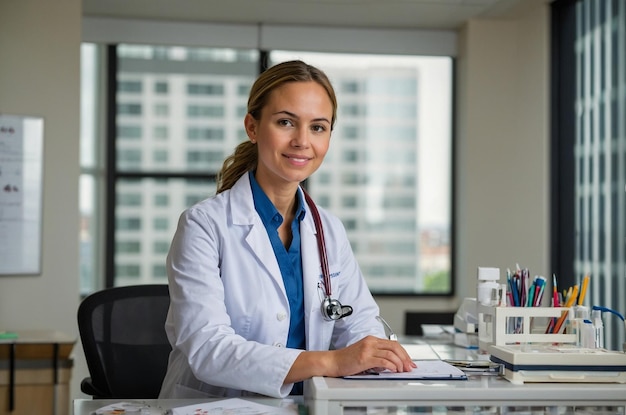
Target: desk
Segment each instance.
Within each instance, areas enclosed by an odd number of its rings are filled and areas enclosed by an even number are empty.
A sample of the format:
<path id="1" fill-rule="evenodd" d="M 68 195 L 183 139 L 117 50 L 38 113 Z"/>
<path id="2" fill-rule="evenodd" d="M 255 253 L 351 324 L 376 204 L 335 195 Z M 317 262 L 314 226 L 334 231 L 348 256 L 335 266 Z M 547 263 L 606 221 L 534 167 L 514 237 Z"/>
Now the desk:
<path id="1" fill-rule="evenodd" d="M 422 413 L 431 414 L 522 414 L 526 415 L 553 414 L 608 414 L 624 415 L 626 411 L 626 385 L 620 384 L 546 383 L 515 385 L 502 377 L 491 375 L 476 375 L 465 381 L 425 381 L 353 380 L 334 378 L 317 377 L 305 382 L 305 403 L 311 415 Z M 468 350 L 449 344 L 432 344 L 431 349 L 442 359 L 480 359 L 475 350 Z M 419 347 L 429 343 L 424 341 Z"/>
<path id="2" fill-rule="evenodd" d="M 39 415 L 56 414 L 63 415 L 69 413 L 69 383 L 73 362 L 69 357 L 76 339 L 56 331 L 46 330 L 33 330 L 31 331 L 18 331 L 16 339 L 0 339 L 0 415 L 8 414 L 15 415 Z"/>
<path id="3" fill-rule="evenodd" d="M 305 382 L 305 396 L 292 399 L 297 403 L 304 403 L 310 415 L 403 414 L 416 413 L 436 415 L 484 414 L 493 415 L 575 415 L 626 415 L 626 384 L 588 384 L 568 383 L 515 385 L 500 377 L 491 375 L 470 376 L 469 381 L 400 381 L 352 380 L 318 377 Z M 450 344 L 431 344 L 414 340 L 415 350 L 432 352 L 431 356 L 447 359 L 481 358 L 476 351 L 463 349 Z M 206 399 L 154 400 L 132 401 L 145 403 L 151 406 L 150 415 L 163 415 L 167 409 L 210 401 Z M 121 400 L 74 400 L 74 415 L 89 415 L 96 409 Z M 268 405 L 281 406 L 287 401 L 269 398 L 248 398 L 244 399 Z"/>
<path id="4" fill-rule="evenodd" d="M 131 402 L 144 404 L 150 406 L 149 415 L 164 415 L 168 409 L 219 400 L 220 399 L 155 399 L 141 400 L 99 399 L 95 400 L 89 399 L 75 399 L 73 405 L 73 415 L 92 415 L 98 409 L 108 405 L 123 402 Z M 257 398 L 242 397 L 242 399 L 265 405 L 281 407 L 292 403 L 299 404 L 303 403 L 302 397 L 296 397 L 292 399 Z M 141 415 L 145 415 L 142 411 Z"/>

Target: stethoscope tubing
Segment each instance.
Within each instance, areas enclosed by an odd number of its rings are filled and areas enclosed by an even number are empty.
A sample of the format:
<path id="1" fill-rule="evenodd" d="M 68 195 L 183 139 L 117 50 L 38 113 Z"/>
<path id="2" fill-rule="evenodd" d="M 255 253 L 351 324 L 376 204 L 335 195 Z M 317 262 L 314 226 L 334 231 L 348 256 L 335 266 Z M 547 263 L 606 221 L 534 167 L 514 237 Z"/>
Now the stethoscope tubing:
<path id="1" fill-rule="evenodd" d="M 302 187 L 303 194 L 310 209 L 316 230 L 316 237 L 320 259 L 323 278 L 324 292 L 327 299 L 331 299 L 331 288 L 330 275 L 326 250 L 324 232 L 319 212 L 314 202 L 307 192 Z"/>

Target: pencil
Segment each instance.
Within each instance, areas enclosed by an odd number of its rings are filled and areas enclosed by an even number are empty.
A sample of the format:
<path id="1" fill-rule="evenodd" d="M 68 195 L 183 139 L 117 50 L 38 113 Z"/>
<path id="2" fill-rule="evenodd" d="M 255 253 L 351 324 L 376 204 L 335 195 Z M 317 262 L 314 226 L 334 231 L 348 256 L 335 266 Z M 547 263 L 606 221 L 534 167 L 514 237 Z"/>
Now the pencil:
<path id="1" fill-rule="evenodd" d="M 570 286 L 568 290 L 565 293 L 564 291 L 564 295 L 562 303 L 565 304 L 568 302 L 572 295 L 573 289 L 574 288 Z"/>
<path id="2" fill-rule="evenodd" d="M 587 290 L 589 282 L 589 274 L 585 275 L 582 282 L 582 286 L 578 300 L 578 306 L 583 305 L 583 303 Z"/>
<path id="3" fill-rule="evenodd" d="M 575 285 L 572 291 L 571 295 L 568 299 L 565 305 L 566 309 L 572 306 L 575 302 L 576 298 L 577 297 L 579 288 L 578 285 Z M 553 333 L 559 333 L 560 330 L 568 314 L 567 312 L 563 313 L 562 314 L 562 315 L 557 322 L 556 325 L 553 330 Z"/>

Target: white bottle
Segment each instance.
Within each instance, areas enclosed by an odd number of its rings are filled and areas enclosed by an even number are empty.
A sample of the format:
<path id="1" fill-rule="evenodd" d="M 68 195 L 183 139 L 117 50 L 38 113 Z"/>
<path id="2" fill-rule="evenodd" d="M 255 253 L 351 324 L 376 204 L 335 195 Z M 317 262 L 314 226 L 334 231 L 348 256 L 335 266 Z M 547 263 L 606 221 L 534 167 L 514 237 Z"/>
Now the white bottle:
<path id="1" fill-rule="evenodd" d="M 592 320 L 595 336 L 594 334 L 595 342 L 595 348 L 604 348 L 604 328 L 601 314 L 601 310 L 592 310 Z"/>
<path id="2" fill-rule="evenodd" d="M 592 321 L 586 319 L 582 321 L 582 325 L 579 328 L 581 335 L 582 340 L 580 345 L 584 348 L 591 349 L 595 349 L 596 347 L 594 328 Z"/>
<path id="3" fill-rule="evenodd" d="M 574 318 L 571 324 L 572 331 L 576 338 L 576 347 L 589 347 L 588 345 L 586 346 L 584 342 L 585 334 L 583 330 L 584 326 L 584 321 L 589 319 L 589 311 L 588 307 L 584 306 L 577 305 L 573 307 L 574 309 Z"/>
<path id="4" fill-rule="evenodd" d="M 500 272 L 499 268 L 478 267 L 477 280 L 477 299 L 480 304 L 490 306 L 496 306 L 498 303 L 498 293 L 500 276 Z"/>

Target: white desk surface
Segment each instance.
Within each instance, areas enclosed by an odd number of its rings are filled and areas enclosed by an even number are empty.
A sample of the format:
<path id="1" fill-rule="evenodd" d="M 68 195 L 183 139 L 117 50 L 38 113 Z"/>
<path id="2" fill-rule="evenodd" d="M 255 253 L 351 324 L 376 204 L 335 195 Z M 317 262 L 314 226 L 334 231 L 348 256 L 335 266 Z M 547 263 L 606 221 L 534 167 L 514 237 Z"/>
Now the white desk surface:
<path id="1" fill-rule="evenodd" d="M 305 401 L 311 414 L 326 413 L 326 406 L 357 406 L 389 404 L 396 405 L 434 406 L 439 405 L 513 405 L 517 406 L 530 405 L 590 405 L 594 404 L 626 406 L 626 384 L 612 383 L 529 383 L 517 385 L 497 375 L 470 375 L 469 380 L 439 381 L 425 381 L 363 380 L 317 377 L 305 382 Z M 456 346 L 441 339 L 402 340 L 413 359 L 426 359 L 483 360 L 488 359 L 488 355 L 482 355 L 477 351 Z"/>
<path id="2" fill-rule="evenodd" d="M 168 409 L 209 402 L 223 400 L 221 399 L 94 399 L 75 399 L 73 403 L 73 415 L 94 415 L 95 411 L 108 405 L 124 402 L 144 404 L 149 406 L 149 415 L 164 415 Z M 279 407 L 291 403 L 302 404 L 303 400 L 301 396 L 283 400 L 271 398 L 258 398 L 242 397 L 241 399 L 252 401 L 260 404 Z M 138 411 L 135 415 L 139 415 Z M 145 415 L 142 411 L 141 415 Z"/>
<path id="3" fill-rule="evenodd" d="M 520 405 L 546 404 L 551 405 L 570 403 L 590 404 L 601 402 L 606 405 L 626 405 L 626 385 L 609 383 L 529 383 L 522 385 L 514 385 L 507 380 L 497 376 L 478 376 L 466 381 L 404 381 L 382 380 L 358 380 L 316 377 L 307 382 L 308 389 L 305 393 L 307 401 L 322 400 L 337 401 L 344 400 L 365 402 L 372 401 L 413 401 L 425 405 L 455 405 L 481 405 L 489 403 Z"/>

